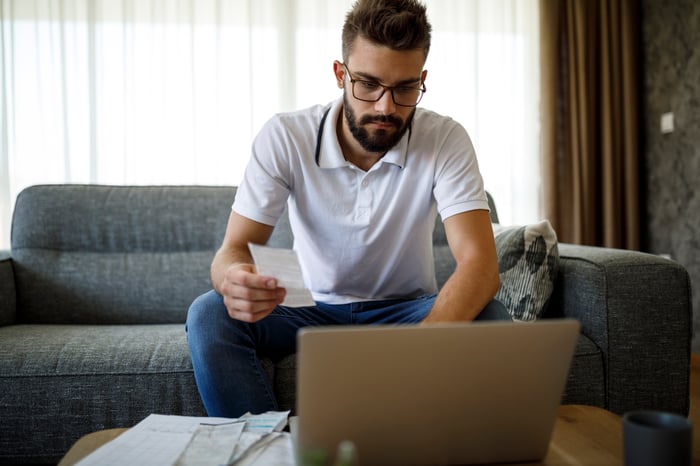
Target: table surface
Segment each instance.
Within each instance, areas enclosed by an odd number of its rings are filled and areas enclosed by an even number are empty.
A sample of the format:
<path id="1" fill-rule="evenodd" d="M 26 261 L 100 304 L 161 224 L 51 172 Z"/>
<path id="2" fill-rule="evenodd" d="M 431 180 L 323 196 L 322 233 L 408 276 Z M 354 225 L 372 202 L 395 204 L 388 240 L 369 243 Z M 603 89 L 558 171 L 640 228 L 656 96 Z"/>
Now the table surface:
<path id="1" fill-rule="evenodd" d="M 523 466 L 544 465 L 551 466 L 558 465 L 622 465 L 622 435 L 621 418 L 613 413 L 597 407 L 578 405 L 561 405 L 548 452 L 542 463 L 522 463 Z M 127 429 L 109 429 L 88 434 L 77 441 L 57 466 L 71 466 L 100 446 L 115 438 Z M 695 458 L 692 465 L 700 465 L 699 459 Z"/>
<path id="2" fill-rule="evenodd" d="M 623 465 L 622 425 L 620 417 L 613 413 L 598 407 L 579 405 L 562 405 L 559 410 L 548 452 L 544 460 L 538 463 L 521 463 L 525 465 L 545 465 L 549 466 L 560 465 L 607 465 L 612 466 Z"/>

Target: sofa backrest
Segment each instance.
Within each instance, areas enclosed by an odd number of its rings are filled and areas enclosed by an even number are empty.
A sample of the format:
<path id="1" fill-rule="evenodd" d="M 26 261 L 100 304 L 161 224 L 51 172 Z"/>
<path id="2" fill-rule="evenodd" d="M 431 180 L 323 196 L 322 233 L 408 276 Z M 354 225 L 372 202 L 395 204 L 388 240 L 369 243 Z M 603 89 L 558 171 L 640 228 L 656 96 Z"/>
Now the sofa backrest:
<path id="1" fill-rule="evenodd" d="M 233 187 L 157 186 L 43 185 L 26 188 L 18 195 L 13 218 L 11 244 L 17 296 L 17 321 L 28 323 L 51 323 L 116 324 L 184 322 L 187 310 L 194 298 L 210 289 L 209 267 L 215 251 L 221 244 L 235 191 Z"/>
<path id="2" fill-rule="evenodd" d="M 18 196 L 13 217 L 11 245 L 17 295 L 17 320 L 22 323 L 93 324 L 184 323 L 189 304 L 199 295 L 211 289 L 209 274 L 210 263 L 223 238 L 230 209 L 236 191 L 236 187 L 169 186 L 41 185 L 26 188 Z M 436 277 L 440 287 L 454 270 L 455 263 L 449 250 L 442 223 L 438 217 L 433 234 Z M 293 239 L 286 212 L 278 223 L 268 244 L 275 247 L 292 247 Z M 492 221 L 497 222 L 497 212 L 489 195 Z"/>

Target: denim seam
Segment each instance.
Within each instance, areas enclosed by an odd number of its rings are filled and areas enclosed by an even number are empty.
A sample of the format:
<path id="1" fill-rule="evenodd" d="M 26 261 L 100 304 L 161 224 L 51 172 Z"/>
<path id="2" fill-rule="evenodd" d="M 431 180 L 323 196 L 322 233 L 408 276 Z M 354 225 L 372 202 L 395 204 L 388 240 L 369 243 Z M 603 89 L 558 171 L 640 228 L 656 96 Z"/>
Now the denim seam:
<path id="1" fill-rule="evenodd" d="M 278 410 L 278 404 L 275 395 L 274 396 L 273 380 L 268 380 L 267 375 L 264 369 L 256 352 L 254 351 L 249 351 L 250 355 L 250 359 L 257 375 L 258 380 L 261 385 L 265 389 L 265 393 L 271 406 L 273 406 L 273 410 Z"/>

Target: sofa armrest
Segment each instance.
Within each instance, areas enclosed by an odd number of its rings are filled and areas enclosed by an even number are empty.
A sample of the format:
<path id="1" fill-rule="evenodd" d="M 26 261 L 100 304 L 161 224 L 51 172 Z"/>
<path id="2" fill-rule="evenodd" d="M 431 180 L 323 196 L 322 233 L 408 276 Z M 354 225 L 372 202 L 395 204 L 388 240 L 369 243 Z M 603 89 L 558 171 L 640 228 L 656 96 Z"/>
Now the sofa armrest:
<path id="1" fill-rule="evenodd" d="M 606 408 L 619 414 L 636 409 L 658 409 L 687 414 L 689 407 L 689 374 L 692 331 L 692 309 L 690 280 L 686 269 L 678 263 L 655 255 L 633 251 L 566 244 L 559 244 L 560 267 L 547 315 L 573 317 L 581 322 L 583 334 L 592 339 L 602 351 L 607 383 L 606 389 Z"/>
<path id="2" fill-rule="evenodd" d="M 13 266 L 11 256 L 8 251 L 0 251 L 0 326 L 10 325 L 16 322 L 16 296 L 14 276 Z"/>

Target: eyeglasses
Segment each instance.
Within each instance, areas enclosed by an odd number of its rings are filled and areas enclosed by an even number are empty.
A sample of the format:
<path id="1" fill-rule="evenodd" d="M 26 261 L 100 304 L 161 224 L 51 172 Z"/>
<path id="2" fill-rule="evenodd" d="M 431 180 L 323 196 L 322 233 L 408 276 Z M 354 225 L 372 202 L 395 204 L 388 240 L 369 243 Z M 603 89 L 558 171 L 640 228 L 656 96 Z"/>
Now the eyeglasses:
<path id="1" fill-rule="evenodd" d="M 352 88 L 353 97 L 359 100 L 367 102 L 377 102 L 382 98 L 386 91 L 390 91 L 394 104 L 406 107 L 413 107 L 417 106 L 426 90 L 425 84 L 423 82 L 419 88 L 404 86 L 385 86 L 375 81 L 371 81 L 354 79 L 347 65 L 343 64 L 350 78 L 349 78 Z"/>

